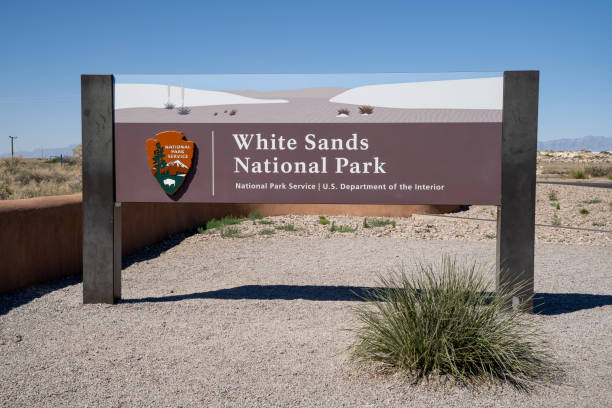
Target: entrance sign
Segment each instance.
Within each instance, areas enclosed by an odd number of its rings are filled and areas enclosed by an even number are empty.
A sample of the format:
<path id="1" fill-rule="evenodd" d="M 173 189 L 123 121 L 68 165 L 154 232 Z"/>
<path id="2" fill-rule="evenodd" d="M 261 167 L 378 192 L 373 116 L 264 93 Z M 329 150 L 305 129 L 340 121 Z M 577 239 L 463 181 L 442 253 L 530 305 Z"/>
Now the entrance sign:
<path id="1" fill-rule="evenodd" d="M 501 160 L 503 73 L 485 74 L 438 74 L 351 75 L 346 78 L 338 75 L 313 75 L 155 76 L 118 76 L 115 94 L 116 199 L 120 202 L 165 202 L 304 203 L 419 204 L 476 204 L 499 205 L 501 201 Z M 182 134 L 198 148 L 191 173 L 173 173 L 187 168 L 174 156 L 163 169 L 153 163 L 155 142 L 150 138 L 154 135 Z M 137 155 L 146 139 L 148 156 Z M 326 86 L 332 80 L 335 87 Z"/>
<path id="2" fill-rule="evenodd" d="M 120 230 L 121 202 L 435 204 L 477 204 L 498 206 L 498 285 L 513 284 L 525 286 L 514 302 L 532 310 L 535 195 L 535 169 L 539 72 L 531 70 L 500 73 L 263 75 L 118 76 L 104 75 L 82 75 L 82 96 L 84 183 L 84 303 L 114 302 L 120 299 Z"/>

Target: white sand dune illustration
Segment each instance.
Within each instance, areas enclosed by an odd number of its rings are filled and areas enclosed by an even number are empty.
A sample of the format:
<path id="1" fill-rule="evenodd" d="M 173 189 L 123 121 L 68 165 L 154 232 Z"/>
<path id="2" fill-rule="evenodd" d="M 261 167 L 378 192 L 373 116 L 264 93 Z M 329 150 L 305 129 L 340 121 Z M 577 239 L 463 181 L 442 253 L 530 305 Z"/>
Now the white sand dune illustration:
<path id="1" fill-rule="evenodd" d="M 476 109 L 501 110 L 503 98 L 503 77 L 486 78 L 404 83 L 372 85 L 353 88 L 331 98 L 329 102 L 358 105 L 369 105 L 378 107 L 408 109 Z"/>
<path id="2" fill-rule="evenodd" d="M 163 108 L 164 104 L 168 102 L 168 86 L 164 85 L 150 84 L 115 84 L 115 109 L 138 108 Z M 230 105 L 257 104 L 286 103 L 289 101 L 282 99 L 259 99 L 225 92 L 217 91 L 201 90 L 189 88 L 184 88 L 184 106 L 192 107 L 199 106 Z M 177 106 L 182 105 L 181 87 L 170 86 L 170 102 Z"/>

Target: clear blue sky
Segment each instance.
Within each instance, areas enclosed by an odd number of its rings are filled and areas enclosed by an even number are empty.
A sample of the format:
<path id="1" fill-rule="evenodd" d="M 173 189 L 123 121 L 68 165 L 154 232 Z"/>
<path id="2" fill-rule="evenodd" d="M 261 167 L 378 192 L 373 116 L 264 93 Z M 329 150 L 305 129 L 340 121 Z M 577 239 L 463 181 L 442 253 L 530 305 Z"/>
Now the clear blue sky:
<path id="1" fill-rule="evenodd" d="M 152 74 L 405 72 L 498 71 L 517 69 L 540 69 L 541 73 L 539 136 L 541 140 L 589 135 L 612 136 L 612 3 L 603 1 L 447 1 L 394 2 L 356 1 L 153 1 L 23 1 L 2 1 L 0 19 L 0 152 L 8 151 L 9 135 L 18 135 L 17 150 L 28 150 L 43 147 L 60 147 L 80 142 L 80 73 Z"/>

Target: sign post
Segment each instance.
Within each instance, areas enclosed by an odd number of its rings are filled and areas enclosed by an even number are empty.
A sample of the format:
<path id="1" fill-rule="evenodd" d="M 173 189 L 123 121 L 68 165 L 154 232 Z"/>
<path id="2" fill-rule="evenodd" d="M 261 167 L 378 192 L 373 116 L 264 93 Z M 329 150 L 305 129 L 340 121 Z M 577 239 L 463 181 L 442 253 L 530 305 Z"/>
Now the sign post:
<path id="1" fill-rule="evenodd" d="M 121 203 L 115 203 L 114 150 L 114 79 L 112 75 L 81 75 L 82 108 L 83 183 L 83 303 L 115 303 L 121 296 Z"/>
<path id="2" fill-rule="evenodd" d="M 114 303 L 121 298 L 121 202 L 317 203 L 497 205 L 497 285 L 522 288 L 512 303 L 531 313 L 533 309 L 535 185 L 539 71 L 510 71 L 482 77 L 463 76 L 435 81 L 400 73 L 391 79 L 379 76 L 343 78 L 347 87 L 328 88 L 316 86 L 321 77 L 286 76 L 269 92 L 271 78 L 247 78 L 258 82 L 264 91 L 244 91 L 245 76 L 228 86 L 228 78 L 204 76 L 193 83 L 198 89 L 172 85 L 146 82 L 115 83 L 113 75 L 82 75 L 83 181 L 83 303 Z M 177 108 L 173 94 L 180 94 L 181 106 Z"/>
<path id="3" fill-rule="evenodd" d="M 512 307 L 519 305 L 524 311 L 533 312 L 534 278 L 535 209 L 537 138 L 539 82 L 539 71 L 505 71 L 504 76 L 503 111 L 502 118 L 502 176 L 501 185 L 502 189 L 501 206 L 498 206 L 497 219 L 497 288 L 504 286 L 513 286 L 521 289 L 518 297 L 512 300 Z"/>

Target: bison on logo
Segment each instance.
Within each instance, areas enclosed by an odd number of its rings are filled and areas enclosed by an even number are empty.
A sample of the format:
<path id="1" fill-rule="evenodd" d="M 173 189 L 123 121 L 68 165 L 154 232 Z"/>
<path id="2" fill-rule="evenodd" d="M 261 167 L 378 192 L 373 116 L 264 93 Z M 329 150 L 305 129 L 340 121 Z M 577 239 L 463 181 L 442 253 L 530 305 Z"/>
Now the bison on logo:
<path id="1" fill-rule="evenodd" d="M 155 135 L 155 139 L 146 139 L 146 148 L 150 170 L 162 188 L 168 195 L 172 195 L 177 192 L 184 182 L 187 175 L 191 167 L 194 154 L 195 145 L 193 141 L 187 141 L 182 133 L 177 131 L 165 131 Z"/>

